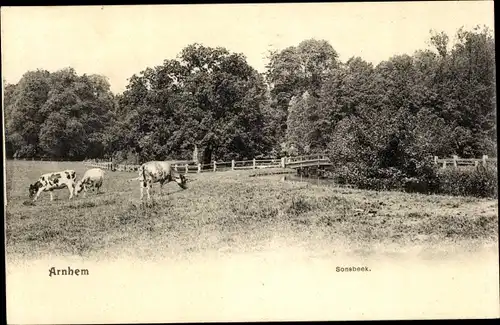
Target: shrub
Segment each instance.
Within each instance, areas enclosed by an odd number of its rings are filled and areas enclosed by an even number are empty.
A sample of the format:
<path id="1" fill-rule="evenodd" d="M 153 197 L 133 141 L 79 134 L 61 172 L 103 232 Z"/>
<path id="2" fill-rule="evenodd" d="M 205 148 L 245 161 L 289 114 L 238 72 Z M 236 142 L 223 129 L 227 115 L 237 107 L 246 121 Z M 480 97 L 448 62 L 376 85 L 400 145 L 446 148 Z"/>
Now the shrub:
<path id="1" fill-rule="evenodd" d="M 358 164 L 347 164 L 336 167 L 331 176 L 337 184 L 349 184 L 356 185 L 362 182 L 362 180 L 366 179 L 366 168 L 364 168 Z"/>
<path id="2" fill-rule="evenodd" d="M 362 112 L 356 117 L 345 118 L 337 124 L 328 146 L 331 160 L 335 166 L 333 176 L 337 183 L 354 185 L 361 189 L 378 190 L 402 190 L 427 194 L 442 194 L 484 197 L 497 197 L 497 173 L 496 168 L 486 168 L 482 167 L 468 171 L 449 169 L 442 172 L 434 165 L 430 156 L 443 151 L 451 145 L 442 135 L 448 132 L 442 123 L 432 124 L 436 117 L 429 112 L 422 112 L 418 118 L 405 108 L 395 112 L 378 112 L 372 108 Z"/>
<path id="3" fill-rule="evenodd" d="M 429 193 L 433 193 L 437 191 L 439 182 L 438 181 L 436 169 L 423 164 L 410 174 L 414 176 L 409 177 L 407 172 L 398 168 L 393 167 L 383 168 L 367 168 L 360 165 L 346 165 L 337 167 L 332 174 L 332 178 L 339 184 L 351 184 L 361 189 L 376 190 L 405 190 L 413 192 Z"/>
<path id="4" fill-rule="evenodd" d="M 403 178 L 402 186 L 405 191 L 410 192 L 414 192 L 428 194 L 438 193 L 439 191 L 440 182 L 438 174 L 439 169 L 430 160 L 422 159 L 423 160 L 410 159 L 404 166 L 407 176 Z"/>
<path id="5" fill-rule="evenodd" d="M 429 163 L 423 162 L 410 174 L 395 168 L 376 169 L 372 168 L 361 168 L 360 165 L 347 165 L 336 167 L 331 176 L 336 183 L 341 184 L 349 184 L 355 186 L 360 189 L 373 190 L 403 190 L 407 192 L 430 194 L 441 194 L 459 196 L 487 197 L 498 198 L 498 191 L 497 182 L 498 176 L 496 167 L 468 169 L 461 169 L 451 168 L 443 170 L 433 166 Z"/>
<path id="6" fill-rule="evenodd" d="M 338 183 L 342 184 L 349 183 L 363 189 L 380 190 L 404 190 L 427 193 L 436 192 L 440 189 L 436 169 L 428 157 L 430 148 L 427 142 L 422 140 L 422 135 L 412 132 L 418 120 L 406 109 L 402 109 L 396 112 L 387 111 L 382 113 L 372 109 L 364 110 L 357 118 L 346 118 L 339 122 L 329 145 L 331 160 L 337 167 L 334 173 Z M 353 163 L 346 165 L 346 160 Z M 422 143 L 418 142 L 419 138 Z"/>
<path id="7" fill-rule="evenodd" d="M 488 167 L 486 168 L 481 166 L 478 168 L 468 170 L 452 168 L 442 170 L 439 174 L 440 186 L 439 192 L 443 194 L 482 197 L 492 197 L 497 198 L 498 193 L 497 180 L 498 176 L 496 167 Z"/>
<path id="8" fill-rule="evenodd" d="M 114 163 L 119 164 L 129 164 L 133 165 L 138 163 L 138 155 L 135 153 L 129 150 L 128 151 L 124 150 L 125 151 L 118 151 L 114 153 L 112 158 L 113 158 Z"/>

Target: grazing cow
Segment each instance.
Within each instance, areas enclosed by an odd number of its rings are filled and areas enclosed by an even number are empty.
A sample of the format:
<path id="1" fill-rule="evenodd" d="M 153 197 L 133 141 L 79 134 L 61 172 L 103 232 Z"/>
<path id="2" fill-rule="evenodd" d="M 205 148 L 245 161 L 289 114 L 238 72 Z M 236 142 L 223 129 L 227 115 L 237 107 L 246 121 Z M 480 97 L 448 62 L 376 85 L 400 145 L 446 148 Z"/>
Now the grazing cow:
<path id="1" fill-rule="evenodd" d="M 143 199 L 143 192 L 145 187 L 149 201 L 151 199 L 150 194 L 150 190 L 153 184 L 159 182 L 160 184 L 160 189 L 165 184 L 171 181 L 175 181 L 182 189 L 187 189 L 186 184 L 187 180 L 185 176 L 173 170 L 172 166 L 169 162 L 159 161 L 151 161 L 141 165 L 139 168 L 139 177 L 132 180 L 141 180 L 140 190 L 141 188 L 141 194 L 140 198 Z"/>
<path id="2" fill-rule="evenodd" d="M 50 195 L 50 200 L 53 201 L 53 190 L 58 189 L 62 189 L 67 187 L 70 193 L 69 199 L 73 198 L 74 189 L 76 180 L 76 172 L 73 170 L 66 170 L 62 171 L 44 174 L 33 184 L 30 184 L 29 191 L 29 197 L 32 198 L 34 197 L 33 201 L 36 201 L 41 193 L 49 191 Z"/>
<path id="3" fill-rule="evenodd" d="M 94 168 L 87 170 L 81 180 L 76 183 L 75 191 L 75 195 L 78 195 L 84 189 L 84 196 L 85 196 L 88 188 L 90 187 L 94 190 L 95 188 L 97 195 L 99 192 L 99 190 L 102 185 L 104 177 L 104 171 L 99 168 Z"/>

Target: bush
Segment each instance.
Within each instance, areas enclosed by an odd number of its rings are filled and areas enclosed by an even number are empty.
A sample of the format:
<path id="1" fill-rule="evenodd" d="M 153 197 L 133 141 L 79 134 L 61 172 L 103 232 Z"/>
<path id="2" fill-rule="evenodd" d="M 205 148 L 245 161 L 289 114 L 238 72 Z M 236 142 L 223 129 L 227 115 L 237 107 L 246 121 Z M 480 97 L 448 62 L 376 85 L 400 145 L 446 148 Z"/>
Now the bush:
<path id="1" fill-rule="evenodd" d="M 485 197 L 490 197 L 497 198 L 498 193 L 497 180 L 498 176 L 496 167 L 488 167 L 486 168 L 481 166 L 477 168 L 468 170 L 452 168 L 442 170 L 439 174 L 440 187 L 438 191 L 442 194 L 466 196 Z"/>
<path id="2" fill-rule="evenodd" d="M 402 190 L 406 192 L 429 194 L 439 194 L 459 196 L 489 197 L 494 198 L 498 198 L 498 193 L 497 180 L 498 176 L 496 167 L 491 167 L 485 168 L 481 166 L 474 169 L 460 169 L 452 168 L 440 170 L 430 164 L 424 163 L 416 169 L 416 172 L 410 174 L 395 168 L 376 169 L 372 168 L 364 168 L 359 165 L 348 164 L 335 168 L 331 176 L 336 183 L 344 185 L 349 184 L 355 186 L 360 189 L 373 190 Z"/>
<path id="3" fill-rule="evenodd" d="M 113 159 L 114 163 L 119 164 L 128 164 L 132 165 L 137 164 L 138 160 L 138 155 L 130 150 L 126 151 L 125 150 L 123 151 L 118 151 L 113 154 Z"/>
<path id="4" fill-rule="evenodd" d="M 405 177 L 403 181 L 403 187 L 406 192 L 414 192 L 428 194 L 435 194 L 439 193 L 440 189 L 440 182 L 438 174 L 440 170 L 429 160 L 420 160 L 410 159 L 406 165 L 405 163 L 406 170 L 408 177 Z"/>
<path id="5" fill-rule="evenodd" d="M 331 176 L 336 183 L 344 185 L 347 184 L 353 185 L 361 189 L 374 190 L 388 190 L 401 188 L 401 172 L 396 170 L 386 169 L 375 172 L 359 166 L 350 166 L 346 165 L 338 167 L 334 170 Z"/>
<path id="6" fill-rule="evenodd" d="M 333 176 L 334 180 L 340 184 L 351 184 L 361 189 L 378 190 L 401 190 L 429 194 L 444 194 L 483 197 L 497 196 L 497 169 L 486 169 L 482 167 L 478 169 L 469 171 L 448 169 L 441 173 L 438 166 L 434 165 L 430 156 L 443 151 L 451 145 L 440 135 L 449 131 L 444 129 L 442 121 L 436 124 L 432 124 L 436 117 L 428 112 L 424 112 L 418 118 L 405 108 L 395 112 L 385 111 L 381 113 L 369 108 L 356 117 L 345 118 L 337 124 L 328 146 L 331 160 L 335 166 Z"/>
<path id="7" fill-rule="evenodd" d="M 439 188 L 439 180 L 437 174 L 437 170 L 430 164 L 423 162 L 418 164 L 411 172 L 392 167 L 384 168 L 371 168 L 365 167 L 360 164 L 347 164 L 342 166 L 338 166 L 332 174 L 334 181 L 339 184 L 348 184 L 353 185 L 361 189 L 374 190 L 404 190 L 409 192 L 432 193 L 438 192 Z"/>
<path id="8" fill-rule="evenodd" d="M 339 122 L 329 145 L 332 162 L 337 165 L 334 175 L 339 183 L 349 183 L 362 189 L 381 190 L 404 190 L 425 193 L 434 193 L 439 191 L 439 182 L 436 169 L 431 160 L 427 157 L 432 147 L 428 143 L 431 139 L 421 134 L 412 132 L 419 120 L 407 109 L 403 109 L 396 112 L 385 111 L 382 113 L 372 109 L 367 109 L 355 118 L 346 118 Z M 345 164 L 346 160 L 352 162 L 349 166 Z"/>
<path id="9" fill-rule="evenodd" d="M 341 184 L 351 184 L 353 185 L 359 183 L 359 180 L 366 177 L 365 171 L 357 165 L 351 164 L 345 164 L 335 168 L 331 175 L 331 177 L 336 183 Z"/>

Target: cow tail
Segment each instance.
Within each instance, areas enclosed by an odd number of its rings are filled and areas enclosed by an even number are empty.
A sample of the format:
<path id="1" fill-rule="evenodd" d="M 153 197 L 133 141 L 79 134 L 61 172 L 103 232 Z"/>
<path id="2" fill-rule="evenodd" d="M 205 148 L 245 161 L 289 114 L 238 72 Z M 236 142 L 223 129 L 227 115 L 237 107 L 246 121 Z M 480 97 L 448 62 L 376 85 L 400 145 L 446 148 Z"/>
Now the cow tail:
<path id="1" fill-rule="evenodd" d="M 146 187 L 147 186 L 146 182 L 145 171 L 145 167 L 143 166 L 141 166 L 142 171 L 143 183 L 143 187 Z"/>

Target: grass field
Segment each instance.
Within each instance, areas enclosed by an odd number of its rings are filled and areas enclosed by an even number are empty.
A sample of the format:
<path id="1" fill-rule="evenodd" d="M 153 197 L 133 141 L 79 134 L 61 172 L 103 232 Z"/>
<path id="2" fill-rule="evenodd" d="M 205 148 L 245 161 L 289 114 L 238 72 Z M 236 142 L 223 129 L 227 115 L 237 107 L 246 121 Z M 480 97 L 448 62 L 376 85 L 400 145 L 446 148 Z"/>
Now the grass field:
<path id="1" fill-rule="evenodd" d="M 136 177 L 136 173 L 107 171 L 102 194 L 89 193 L 86 198 L 80 196 L 70 201 L 67 189 L 55 191 L 55 200 L 50 202 L 48 193 L 43 193 L 35 205 L 26 205 L 29 184 L 35 181 L 42 173 L 70 168 L 76 170 L 78 178 L 82 176 L 87 167 L 80 163 L 13 161 L 7 161 L 6 249 L 9 258 L 31 258 L 51 256 L 67 256 L 96 257 L 109 259 L 125 255 L 149 260 L 157 256 L 180 256 L 194 254 L 251 252 L 292 247 L 314 254 L 332 254 L 339 253 L 364 255 L 383 254 L 401 254 L 418 248 L 419 254 L 439 254 L 438 246 L 445 254 L 448 249 L 472 249 L 483 245 L 496 246 L 498 242 L 498 204 L 496 200 L 357 190 L 295 182 L 282 182 L 279 176 L 248 177 L 254 171 L 245 171 L 193 174 L 187 175 L 191 180 L 188 189 L 182 190 L 173 182 L 165 185 L 161 194 L 157 183 L 153 190 L 154 203 L 150 206 L 141 205 L 139 199 L 139 183 L 126 180 Z"/>

